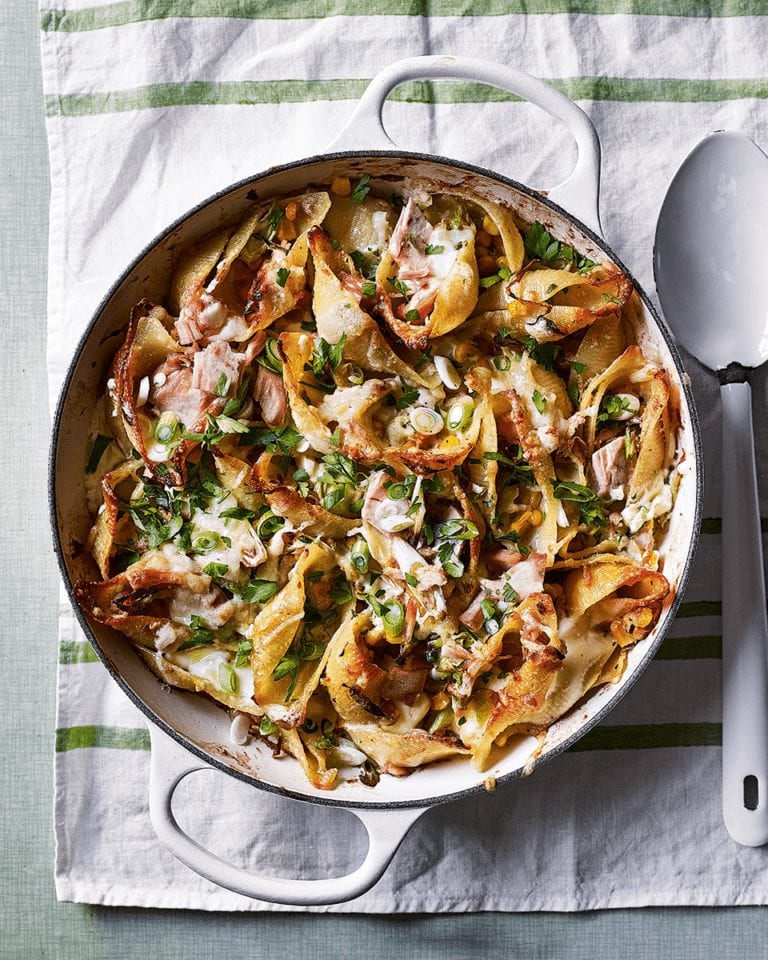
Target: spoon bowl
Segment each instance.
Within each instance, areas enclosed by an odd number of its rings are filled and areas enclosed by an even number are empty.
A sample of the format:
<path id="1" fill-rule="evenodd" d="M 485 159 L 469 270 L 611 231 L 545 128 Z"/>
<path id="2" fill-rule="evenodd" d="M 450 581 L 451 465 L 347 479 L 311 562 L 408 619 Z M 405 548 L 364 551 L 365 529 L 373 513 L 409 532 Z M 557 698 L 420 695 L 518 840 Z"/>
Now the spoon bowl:
<path id="1" fill-rule="evenodd" d="M 768 264 L 766 260 L 765 226 L 768 221 L 768 158 L 747 136 L 732 132 L 717 132 L 702 140 L 684 161 L 670 185 L 660 213 L 655 241 L 654 264 L 657 289 L 667 320 L 685 349 L 712 370 L 722 370 L 732 363 L 754 368 L 768 359 Z"/>

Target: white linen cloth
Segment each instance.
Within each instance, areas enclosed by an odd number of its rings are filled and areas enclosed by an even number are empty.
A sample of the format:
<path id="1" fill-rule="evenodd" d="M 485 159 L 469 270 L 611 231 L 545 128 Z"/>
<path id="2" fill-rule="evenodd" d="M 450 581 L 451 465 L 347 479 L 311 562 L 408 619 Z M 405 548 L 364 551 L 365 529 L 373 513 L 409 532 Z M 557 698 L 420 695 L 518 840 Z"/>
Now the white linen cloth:
<path id="1" fill-rule="evenodd" d="M 52 178 L 48 313 L 50 394 L 54 403 L 79 336 L 105 290 L 153 235 L 208 194 L 268 166 L 322 151 L 347 119 L 366 78 L 400 57 L 429 53 L 464 54 L 509 63 L 538 76 L 557 79 L 593 117 L 604 146 L 602 215 L 606 238 L 650 292 L 653 231 L 664 192 L 678 164 L 701 137 L 720 127 L 741 130 L 768 148 L 767 25 L 757 2 L 737 5 L 743 16 L 655 16 L 664 5 L 648 0 L 597 0 L 585 7 L 604 13 L 569 14 L 567 2 L 390 2 L 245 3 L 231 0 L 89 3 L 84 0 L 43 0 L 42 51 Z M 728 838 L 720 817 L 719 676 L 720 537 L 713 522 L 706 524 L 684 610 L 659 657 L 604 724 L 610 748 L 569 752 L 522 782 L 427 812 L 405 841 L 386 875 L 370 893 L 336 911 L 566 910 L 672 904 L 767 904 L 768 850 L 740 848 Z M 148 741 L 145 721 L 91 654 L 62 592 L 55 778 L 56 886 L 59 899 L 92 903 L 225 910 L 280 909 L 224 892 L 178 863 L 155 839 L 147 813 Z M 252 870 L 301 871 L 306 876 L 341 873 L 360 861 L 363 830 L 355 831 L 349 814 L 283 801 L 213 772 L 195 775 L 183 788 L 181 819 L 199 840 Z M 390 132 L 401 147 L 470 160 L 544 188 L 564 179 L 574 156 L 568 136 L 526 103 L 461 101 L 454 88 L 436 104 L 393 100 L 384 113 Z M 714 378 L 690 361 L 707 454 L 704 517 L 720 516 L 719 395 Z M 765 466 L 765 376 L 755 383 L 760 463 Z M 713 13 L 728 12 L 728 4 L 712 0 Z M 434 7 L 439 16 L 408 15 Z"/>

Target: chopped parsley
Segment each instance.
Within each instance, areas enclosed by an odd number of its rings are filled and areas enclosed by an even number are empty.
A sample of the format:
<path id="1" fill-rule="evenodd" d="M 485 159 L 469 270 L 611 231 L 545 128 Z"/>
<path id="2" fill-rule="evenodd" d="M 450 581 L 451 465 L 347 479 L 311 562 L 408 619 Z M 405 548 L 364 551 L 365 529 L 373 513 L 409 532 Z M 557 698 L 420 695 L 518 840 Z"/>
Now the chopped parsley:
<path id="1" fill-rule="evenodd" d="M 400 381 L 402 388 L 402 392 L 400 397 L 395 400 L 395 409 L 399 411 L 403 410 L 412 405 L 418 400 L 419 394 L 418 390 L 407 383 L 404 378 L 400 376 Z"/>
<path id="2" fill-rule="evenodd" d="M 377 256 L 378 251 L 365 253 L 358 250 L 354 250 L 350 252 L 350 256 L 357 271 L 367 280 L 374 280 L 380 261 Z"/>
<path id="3" fill-rule="evenodd" d="M 532 401 L 534 406 L 539 413 L 542 414 L 546 408 L 547 404 L 547 398 L 542 395 L 538 389 L 534 389 L 532 396 Z"/>
<path id="4" fill-rule="evenodd" d="M 597 418 L 598 423 L 614 420 L 622 414 L 630 410 L 630 402 L 628 398 L 617 395 L 606 393 L 603 398 L 600 411 Z"/>
<path id="5" fill-rule="evenodd" d="M 344 348 L 347 338 L 345 333 L 336 344 L 331 344 L 322 337 L 316 338 L 315 345 L 309 363 L 305 368 L 311 370 L 318 384 L 332 391 L 336 386 L 333 375 L 342 362 Z"/>
<path id="6" fill-rule="evenodd" d="M 553 496 L 562 501 L 570 501 L 579 504 L 581 522 L 590 527 L 602 527 L 607 524 L 607 520 L 604 503 L 590 487 L 570 481 L 559 481 L 553 485 Z"/>
<path id="7" fill-rule="evenodd" d="M 247 603 L 256 603 L 263 604 L 268 602 L 277 592 L 277 583 L 273 581 L 261 579 L 252 579 L 240 590 L 240 596 L 243 601 Z"/>
<path id="8" fill-rule="evenodd" d="M 570 246 L 559 242 L 548 232 L 540 222 L 536 221 L 531 226 L 525 236 L 525 249 L 531 257 L 546 263 L 557 261 L 575 265 L 579 272 L 586 272 L 596 264 L 586 257 L 579 254 Z"/>
<path id="9" fill-rule="evenodd" d="M 236 654 L 235 665 L 236 668 L 241 668 L 248 665 L 253 646 L 252 640 L 244 639 L 239 642 Z"/>
<path id="10" fill-rule="evenodd" d="M 254 519 L 256 515 L 255 511 L 238 506 L 225 509 L 220 514 L 221 517 L 226 519 L 249 520 Z"/>
<path id="11" fill-rule="evenodd" d="M 274 204 L 267 217 L 267 240 L 272 240 L 279 226 L 285 215 L 285 210 Z"/>
<path id="12" fill-rule="evenodd" d="M 278 269 L 276 276 L 276 282 L 280 287 L 284 287 L 290 275 L 289 268 L 282 267 Z"/>
<path id="13" fill-rule="evenodd" d="M 245 445 L 262 446 L 268 452 L 274 452 L 286 455 L 291 454 L 303 439 L 302 434 L 289 426 L 278 427 L 249 428 L 246 432 L 240 435 L 240 443 Z"/>
<path id="14" fill-rule="evenodd" d="M 410 297 L 411 292 L 407 284 L 399 279 L 389 277 L 388 281 L 395 291 L 404 297 Z"/>
<path id="15" fill-rule="evenodd" d="M 560 347 L 553 343 L 540 343 L 529 335 L 524 335 L 520 339 L 531 358 L 537 363 L 543 366 L 548 370 L 552 370 L 556 359 L 561 351 Z"/>
<path id="16" fill-rule="evenodd" d="M 358 204 L 362 203 L 370 190 L 369 184 L 371 179 L 369 175 L 365 174 L 360 177 L 351 194 L 351 199 Z"/>
<path id="17" fill-rule="evenodd" d="M 294 642 L 286 653 L 277 664 L 273 672 L 273 680 L 278 681 L 287 677 L 290 681 L 284 700 L 285 703 L 290 699 L 294 692 L 298 677 L 299 670 L 305 662 L 311 662 L 321 659 L 326 645 L 307 640 L 302 641 Z"/>
<path id="18" fill-rule="evenodd" d="M 178 650 L 183 651 L 194 647 L 212 645 L 214 642 L 214 634 L 209 628 L 205 627 L 200 617 L 194 614 L 190 619 L 189 627 L 192 631 L 192 636 L 180 644 Z"/>
<path id="19" fill-rule="evenodd" d="M 532 466 L 523 461 L 521 452 L 521 458 L 514 460 L 507 456 L 497 451 L 486 451 L 483 455 L 484 460 L 493 460 L 498 462 L 511 471 L 513 483 L 531 484 L 534 480 Z"/>

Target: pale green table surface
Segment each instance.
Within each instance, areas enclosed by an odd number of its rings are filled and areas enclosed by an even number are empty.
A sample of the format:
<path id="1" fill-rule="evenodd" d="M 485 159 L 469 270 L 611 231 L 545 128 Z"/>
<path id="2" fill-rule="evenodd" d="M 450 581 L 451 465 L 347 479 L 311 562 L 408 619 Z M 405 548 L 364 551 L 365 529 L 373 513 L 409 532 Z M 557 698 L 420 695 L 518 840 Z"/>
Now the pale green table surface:
<path id="1" fill-rule="evenodd" d="M 0 960 L 162 958 L 247 957 L 253 960 L 348 958 L 435 958 L 609 960 L 727 960 L 768 957 L 768 908 L 619 910 L 584 914 L 490 914 L 378 917 L 277 914 L 241 915 L 103 908 L 56 903 L 52 876 L 51 779 L 55 698 L 57 581 L 48 528 L 46 497 L 46 457 L 49 428 L 45 379 L 45 308 L 48 177 L 37 42 L 38 16 L 35 0 L 0 0 L 0 240 L 3 290 L 0 299 L 0 354 L 4 450 L 0 530 L 0 608 L 2 612 L 2 713 L 6 732 L 0 742 Z"/>

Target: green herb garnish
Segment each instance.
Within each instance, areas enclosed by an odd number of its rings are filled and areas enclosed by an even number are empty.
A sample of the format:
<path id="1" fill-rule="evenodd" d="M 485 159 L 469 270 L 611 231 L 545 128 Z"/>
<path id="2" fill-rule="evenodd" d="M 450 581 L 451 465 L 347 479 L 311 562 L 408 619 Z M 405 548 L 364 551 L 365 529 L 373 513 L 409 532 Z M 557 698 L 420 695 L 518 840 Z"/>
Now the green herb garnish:
<path id="1" fill-rule="evenodd" d="M 111 442 L 113 438 L 98 434 L 94 441 L 87 461 L 86 472 L 90 474 L 95 472 L 103 454 Z"/>
<path id="2" fill-rule="evenodd" d="M 371 189 L 368 185 L 371 179 L 369 175 L 365 174 L 360 177 L 351 194 L 351 199 L 355 202 L 359 204 L 363 201 Z"/>

